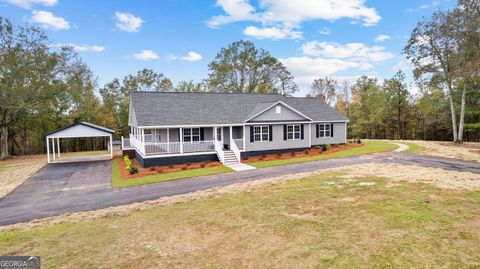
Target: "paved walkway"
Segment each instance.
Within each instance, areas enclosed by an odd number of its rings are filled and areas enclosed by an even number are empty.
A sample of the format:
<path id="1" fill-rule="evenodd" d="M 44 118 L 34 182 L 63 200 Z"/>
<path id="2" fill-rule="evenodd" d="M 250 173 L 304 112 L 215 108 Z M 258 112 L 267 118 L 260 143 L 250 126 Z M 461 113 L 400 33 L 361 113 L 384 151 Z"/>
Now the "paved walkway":
<path id="1" fill-rule="evenodd" d="M 375 154 L 343 158 L 308 162 L 230 173 L 169 181 L 155 184 L 119 189 L 113 189 L 110 184 L 111 178 L 111 161 L 72 163 L 59 163 L 47 165 L 14 191 L 0 200 L 0 225 L 6 225 L 71 212 L 86 211 L 156 199 L 162 197 L 183 194 L 215 187 L 220 187 L 232 184 L 252 181 L 264 178 L 350 165 L 369 162 L 386 163 L 398 163 L 440 168 L 458 171 L 468 171 L 480 174 L 480 163 L 405 153 L 388 152 L 390 153 Z"/>
<path id="2" fill-rule="evenodd" d="M 235 171 L 244 171 L 256 169 L 257 168 L 252 166 L 244 163 L 237 163 L 233 164 L 226 164 L 224 165 L 230 168 Z"/>
<path id="3" fill-rule="evenodd" d="M 410 148 L 408 147 L 410 146 L 408 146 L 404 144 L 393 142 L 394 144 L 398 146 L 398 148 L 393 151 L 396 152 L 402 152 Z"/>

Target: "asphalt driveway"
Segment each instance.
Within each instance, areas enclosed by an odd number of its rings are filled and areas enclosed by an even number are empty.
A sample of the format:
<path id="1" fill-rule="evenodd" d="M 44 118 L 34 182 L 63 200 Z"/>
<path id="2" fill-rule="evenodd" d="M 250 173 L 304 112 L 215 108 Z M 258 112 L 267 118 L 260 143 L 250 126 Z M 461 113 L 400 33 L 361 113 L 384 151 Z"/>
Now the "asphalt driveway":
<path id="1" fill-rule="evenodd" d="M 155 184 L 119 189 L 111 188 L 111 161 L 106 161 L 50 164 L 46 166 L 11 193 L 0 200 L 0 225 L 7 225 L 66 213 L 92 210 L 131 203 L 157 199 L 161 197 L 176 195 L 243 182 L 252 181 L 264 178 L 350 165 L 369 162 L 390 163 L 390 162 L 440 168 L 458 171 L 468 171 L 480 174 L 480 163 L 412 154 L 391 152 L 385 153 L 309 162 L 230 173 L 169 181 Z"/>

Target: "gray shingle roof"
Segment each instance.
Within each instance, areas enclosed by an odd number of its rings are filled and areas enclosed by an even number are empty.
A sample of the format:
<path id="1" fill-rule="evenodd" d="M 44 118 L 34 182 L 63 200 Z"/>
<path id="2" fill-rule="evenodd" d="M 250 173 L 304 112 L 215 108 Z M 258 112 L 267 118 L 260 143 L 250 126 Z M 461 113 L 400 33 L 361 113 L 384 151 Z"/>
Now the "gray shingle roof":
<path id="1" fill-rule="evenodd" d="M 164 92 L 135 92 L 130 96 L 138 126 L 155 126 L 186 125 L 237 124 L 245 122 L 250 117 L 258 113 L 267 108 L 276 102 L 281 101 L 299 111 L 315 121 L 340 121 L 347 120 L 346 117 L 329 106 L 324 102 L 317 99 L 297 97 L 287 97 L 276 94 L 232 94 L 210 93 L 186 93 Z"/>

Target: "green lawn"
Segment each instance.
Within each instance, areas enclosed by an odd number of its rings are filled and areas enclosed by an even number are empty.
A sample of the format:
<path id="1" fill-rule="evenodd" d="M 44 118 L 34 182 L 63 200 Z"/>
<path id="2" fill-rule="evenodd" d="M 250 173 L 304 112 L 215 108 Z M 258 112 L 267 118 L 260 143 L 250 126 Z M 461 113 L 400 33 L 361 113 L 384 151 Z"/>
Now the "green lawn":
<path id="1" fill-rule="evenodd" d="M 378 152 L 382 152 L 394 150 L 399 147 L 392 143 L 387 141 L 373 140 L 361 140 L 365 144 L 361 147 L 353 148 L 329 154 L 325 154 L 310 156 L 287 159 L 279 160 L 266 161 L 251 163 L 247 163 L 258 168 L 265 167 L 282 165 L 294 163 L 304 162 L 311 161 L 327 159 L 353 156 L 357 155 L 373 153 Z"/>
<path id="2" fill-rule="evenodd" d="M 390 187 L 391 180 L 371 176 L 359 178 L 357 182 L 349 180 L 340 172 L 332 172 L 279 184 L 271 184 L 248 191 L 235 194 L 218 195 L 214 197 L 150 208 L 78 223 L 66 223 L 37 228 L 19 229 L 0 233 L 0 255 L 41 255 L 43 268 L 480 268 L 480 191 L 446 191 L 426 184 L 402 182 Z"/>
<path id="3" fill-rule="evenodd" d="M 233 171 L 229 168 L 222 165 L 216 167 L 202 168 L 162 174 L 154 175 L 138 178 L 134 178 L 125 180 L 120 178 L 120 163 L 118 159 L 114 159 L 112 162 L 112 186 L 116 188 L 130 187 L 133 186 L 148 184 L 177 179 L 194 177 L 208 175 L 225 173 Z"/>
<path id="4" fill-rule="evenodd" d="M 412 142 L 399 141 L 399 143 L 405 144 L 406 145 L 410 148 L 403 152 L 415 153 L 419 153 L 423 151 L 424 149 L 424 147 Z"/>

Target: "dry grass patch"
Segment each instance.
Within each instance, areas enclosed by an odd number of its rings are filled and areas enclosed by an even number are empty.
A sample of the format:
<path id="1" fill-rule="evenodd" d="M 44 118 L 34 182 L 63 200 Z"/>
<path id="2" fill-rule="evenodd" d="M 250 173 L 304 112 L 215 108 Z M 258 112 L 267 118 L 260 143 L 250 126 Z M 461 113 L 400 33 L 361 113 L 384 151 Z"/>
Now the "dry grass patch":
<path id="1" fill-rule="evenodd" d="M 480 143 L 468 142 L 461 144 L 455 144 L 450 142 L 426 141 L 417 140 L 413 141 L 409 141 L 409 142 L 417 144 L 424 148 L 421 153 L 427 155 L 442 157 L 453 158 L 470 161 L 475 161 L 480 162 Z"/>
<path id="2" fill-rule="evenodd" d="M 404 181 L 416 183 L 427 183 L 432 184 L 440 188 L 462 190 L 460 189 L 475 190 L 480 190 L 480 175 L 469 172 L 461 172 L 446 170 L 438 168 L 431 168 L 409 165 L 385 164 L 369 163 L 371 164 L 361 164 L 348 167 L 351 172 L 343 176 L 341 176 L 349 180 L 355 180 L 367 176 L 375 176 L 387 178 L 394 181 Z M 367 182 L 363 182 L 363 184 L 368 184 Z"/>
<path id="3" fill-rule="evenodd" d="M 180 197 L 164 198 L 162 207 L 154 202 L 137 206 L 138 211 L 125 210 L 121 215 L 111 214 L 102 218 L 76 223 L 69 222 L 43 227 L 12 230 L 0 233 L 0 255 L 41 255 L 45 267 L 86 268 L 138 267 L 189 268 L 237 268 L 241 267 L 258 268 L 323 268 L 422 267 L 431 268 L 444 267 L 451 268 L 480 266 L 480 236 L 478 232 L 480 213 L 480 192 L 470 190 L 445 190 L 419 180 L 407 180 L 414 175 L 401 177 L 405 169 L 411 170 L 417 167 L 358 165 L 350 168 L 288 176 L 226 187 Z M 392 172 L 393 181 L 382 177 L 382 173 L 388 169 Z M 434 171 L 437 176 L 449 179 L 449 175 Z"/>
<path id="4" fill-rule="evenodd" d="M 0 160 L 0 198 L 5 196 L 21 184 L 27 179 L 34 174 L 40 169 L 46 165 L 46 157 L 42 155 L 33 155 L 31 156 L 14 157 L 6 160 Z"/>

